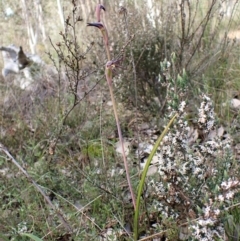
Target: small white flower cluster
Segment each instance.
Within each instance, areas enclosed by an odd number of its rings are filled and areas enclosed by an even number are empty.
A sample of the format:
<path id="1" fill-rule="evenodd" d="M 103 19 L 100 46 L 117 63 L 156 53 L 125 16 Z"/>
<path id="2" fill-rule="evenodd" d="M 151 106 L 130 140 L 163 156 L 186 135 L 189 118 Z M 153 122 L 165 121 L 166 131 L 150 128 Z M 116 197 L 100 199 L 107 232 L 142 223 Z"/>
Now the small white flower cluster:
<path id="1" fill-rule="evenodd" d="M 221 202 L 223 202 L 225 200 L 229 200 L 233 198 L 236 191 L 238 191 L 238 186 L 239 188 L 240 182 L 237 180 L 232 179 L 234 178 L 230 178 L 226 181 L 224 181 L 221 183 L 221 187 L 222 193 L 218 196 L 218 200 Z"/>
<path id="2" fill-rule="evenodd" d="M 179 112 L 183 113 L 185 109 L 186 105 L 186 102 L 184 101 L 183 100 L 180 104 L 179 108 Z"/>
<path id="3" fill-rule="evenodd" d="M 28 231 L 27 224 L 28 223 L 24 221 L 19 223 L 18 223 L 17 227 L 17 231 L 20 233 L 23 233 Z"/>
<path id="4" fill-rule="evenodd" d="M 209 241 L 213 240 L 216 236 L 221 240 L 225 240 L 223 239 L 224 235 L 224 231 L 223 224 L 218 219 L 219 216 L 221 212 L 220 209 L 222 205 L 224 208 L 223 202 L 228 202 L 231 198 L 232 200 L 237 190 L 238 192 L 239 181 L 232 178 L 230 178 L 226 181 L 223 181 L 220 186 L 220 190 L 222 194 L 218 194 L 220 195 L 214 197 L 214 199 L 209 199 L 209 203 L 204 205 L 206 206 L 202 208 L 202 211 L 203 215 L 192 223 L 189 228 L 192 230 L 192 236 L 196 238 L 194 239 L 200 240 L 204 240 Z"/>
<path id="5" fill-rule="evenodd" d="M 204 132 L 208 132 L 212 129 L 214 125 L 215 117 L 214 113 L 213 104 L 211 100 L 208 96 L 204 95 L 202 96 L 203 100 L 200 106 L 199 110 L 199 114 L 198 119 L 199 127 L 203 129 Z"/>
<path id="6" fill-rule="evenodd" d="M 219 222 L 218 221 L 218 216 L 220 215 L 220 211 L 215 205 L 216 203 L 211 199 L 210 198 L 208 202 L 202 209 L 202 216 L 200 216 L 197 220 L 193 220 L 193 221 L 194 222 L 189 225 L 189 229 L 191 229 L 192 233 L 191 235 L 196 239 L 199 240 L 205 240 L 207 241 L 214 240 L 214 237 L 219 236 L 217 237 L 222 237 L 224 233 L 223 224 Z"/>
<path id="7" fill-rule="evenodd" d="M 209 133 L 213 130 L 217 130 L 213 105 L 211 99 L 203 94 L 203 99 L 198 114 L 196 125 L 194 130 L 189 124 L 186 113 L 184 113 L 185 102 L 181 103 L 179 109 L 179 117 L 172 128 L 164 138 L 157 153 L 159 164 L 158 171 L 162 180 L 155 182 L 151 182 L 152 189 L 154 188 L 156 200 L 154 206 L 166 217 L 177 219 L 192 219 L 186 210 L 194 210 L 196 220 L 190 225 L 194 239 L 199 240 L 214 240 L 214 237 L 222 237 L 223 233 L 223 225 L 218 219 L 222 209 L 223 211 L 225 202 L 233 198 L 236 191 L 240 185 L 239 181 L 233 178 L 226 180 L 225 174 L 230 168 L 227 156 L 231 155 L 231 138 L 229 137 L 223 141 L 221 136 L 217 135 L 209 137 Z M 207 197 L 213 197 L 207 205 L 206 204 Z M 190 136 L 190 132 L 194 134 L 190 142 Z M 201 136 L 199 133 L 205 133 Z"/>
<path id="8" fill-rule="evenodd" d="M 231 178 L 228 179 L 228 180 L 221 183 L 221 188 L 224 190 L 228 190 L 233 187 L 237 186 L 239 183 L 239 181 L 237 180 L 235 180 Z"/>
<path id="9" fill-rule="evenodd" d="M 220 238 L 217 240 L 224 240 L 224 231 L 223 224 L 219 223 L 216 227 L 216 222 L 210 219 L 205 219 L 207 220 L 202 219 L 198 219 L 198 220 L 194 222 L 195 223 L 191 225 L 190 228 L 192 231 L 191 236 L 195 239 L 193 240 L 206 241 L 210 241 L 215 240 L 215 236 L 216 237 Z M 213 227 L 215 228 L 212 228 Z"/>

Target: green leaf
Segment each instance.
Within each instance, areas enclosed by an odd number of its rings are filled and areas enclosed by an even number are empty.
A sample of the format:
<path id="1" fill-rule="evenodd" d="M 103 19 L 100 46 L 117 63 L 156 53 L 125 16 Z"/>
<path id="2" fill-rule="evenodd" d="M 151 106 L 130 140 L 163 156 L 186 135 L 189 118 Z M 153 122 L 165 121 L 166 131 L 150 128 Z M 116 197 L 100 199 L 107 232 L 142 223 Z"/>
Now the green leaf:
<path id="1" fill-rule="evenodd" d="M 176 113 L 168 123 L 164 130 L 156 142 L 148 158 L 141 176 L 141 178 L 138 189 L 137 197 L 136 208 L 134 218 L 134 239 L 135 241 L 137 240 L 139 231 L 138 230 L 138 222 L 140 205 L 140 201 L 143 189 L 144 184 L 148 169 L 153 158 L 156 152 L 158 147 L 162 141 L 162 140 L 167 133 L 168 129 L 170 128 L 174 121 L 177 116 L 177 114 Z"/>
<path id="2" fill-rule="evenodd" d="M 228 174 L 227 170 L 224 170 L 224 175 L 223 173 L 224 179 L 227 179 L 229 175 Z"/>
<path id="3" fill-rule="evenodd" d="M 196 207 L 199 214 L 202 214 L 203 212 L 201 208 L 197 205 Z"/>
<path id="4" fill-rule="evenodd" d="M 20 234 L 23 236 L 26 236 L 30 238 L 35 241 L 43 241 L 43 240 L 32 234 L 24 233 Z"/>
<path id="5" fill-rule="evenodd" d="M 173 63 L 175 62 L 177 58 L 176 57 L 176 53 L 174 51 L 171 55 L 171 59 Z"/>

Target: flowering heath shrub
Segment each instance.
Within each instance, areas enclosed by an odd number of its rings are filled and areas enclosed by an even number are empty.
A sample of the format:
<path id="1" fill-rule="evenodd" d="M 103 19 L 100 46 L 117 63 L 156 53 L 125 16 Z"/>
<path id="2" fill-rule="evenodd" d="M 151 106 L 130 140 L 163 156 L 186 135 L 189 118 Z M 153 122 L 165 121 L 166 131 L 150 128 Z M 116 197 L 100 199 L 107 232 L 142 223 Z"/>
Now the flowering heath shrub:
<path id="1" fill-rule="evenodd" d="M 201 102 L 197 118 L 191 122 L 187 118 L 188 116 L 185 110 L 186 102 L 181 102 L 179 109 L 179 116 L 172 129 L 164 138 L 161 144 L 157 155 L 159 163 L 158 172 L 160 175 L 160 180 L 156 181 L 151 180 L 150 184 L 154 191 L 154 206 L 160 212 L 162 219 L 173 219 L 182 226 L 188 222 L 188 238 L 191 240 L 210 240 L 224 240 L 224 223 L 222 216 L 226 210 L 230 208 L 234 201 L 234 194 L 238 192 L 240 183 L 238 179 L 238 166 L 235 166 L 231 148 L 232 142 L 230 135 L 224 134 L 224 127 L 218 127 L 213 105 L 211 98 L 206 95 L 201 95 Z M 168 110 L 172 111 L 171 106 Z"/>

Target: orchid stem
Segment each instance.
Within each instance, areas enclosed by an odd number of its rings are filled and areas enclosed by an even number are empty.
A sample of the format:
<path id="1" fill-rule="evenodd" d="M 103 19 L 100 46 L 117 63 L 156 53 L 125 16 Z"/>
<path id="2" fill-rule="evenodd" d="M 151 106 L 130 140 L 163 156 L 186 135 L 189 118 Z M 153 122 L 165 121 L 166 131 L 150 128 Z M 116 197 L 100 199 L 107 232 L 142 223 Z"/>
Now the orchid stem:
<path id="1" fill-rule="evenodd" d="M 104 5 L 98 4 L 96 9 L 97 21 L 96 23 L 88 23 L 87 26 L 92 26 L 96 27 L 100 30 L 102 34 L 105 47 L 108 61 L 106 65 L 105 73 L 107 82 L 108 83 L 111 99 L 113 106 L 114 114 L 118 132 L 119 139 L 122 150 L 122 154 L 124 163 L 129 190 L 131 194 L 132 201 L 134 208 L 135 211 L 136 209 L 136 202 L 130 179 L 127 160 L 126 157 L 123 139 L 119 121 L 117 113 L 116 103 L 114 97 L 112 85 L 112 70 L 115 66 L 116 61 L 111 60 L 111 58 L 109 46 L 108 34 L 107 30 L 101 21 L 100 17 L 100 13 L 101 9 L 105 11 Z"/>
<path id="2" fill-rule="evenodd" d="M 128 165 L 125 152 L 124 144 L 121 129 L 120 124 L 117 113 L 117 110 L 112 88 L 112 71 L 111 67 L 106 66 L 106 77 L 108 84 L 112 102 L 113 106 L 114 114 L 118 132 L 119 139 L 122 150 L 122 155 L 123 157 L 126 174 L 128 184 L 134 208 L 134 211 L 136 208 L 136 202 L 134 193 L 132 187 L 130 178 L 129 173 Z"/>

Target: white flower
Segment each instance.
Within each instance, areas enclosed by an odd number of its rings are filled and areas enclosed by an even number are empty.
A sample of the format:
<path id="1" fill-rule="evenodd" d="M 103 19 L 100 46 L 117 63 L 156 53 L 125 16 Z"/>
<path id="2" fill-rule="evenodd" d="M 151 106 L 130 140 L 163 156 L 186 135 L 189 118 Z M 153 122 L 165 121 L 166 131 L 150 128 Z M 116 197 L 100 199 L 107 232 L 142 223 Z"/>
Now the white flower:
<path id="1" fill-rule="evenodd" d="M 166 137 L 165 135 L 162 141 L 163 142 L 168 142 L 169 140 L 169 138 L 167 134 Z"/>
<path id="2" fill-rule="evenodd" d="M 204 146 L 200 146 L 202 152 L 206 152 L 207 148 Z"/>
<path id="3" fill-rule="evenodd" d="M 201 180 L 205 178 L 206 177 L 202 174 L 201 174 L 197 176 L 199 180 Z"/>
<path id="4" fill-rule="evenodd" d="M 226 194 L 226 198 L 229 199 L 233 198 L 234 194 L 235 193 L 231 191 Z"/>
<path id="5" fill-rule="evenodd" d="M 195 156 L 193 160 L 195 165 L 198 166 L 202 164 L 203 162 L 203 158 L 202 158 L 198 156 L 196 156 L 196 158 Z"/>
<path id="6" fill-rule="evenodd" d="M 210 208 L 211 207 L 207 206 L 204 211 L 204 215 L 205 217 L 209 217 L 210 213 Z"/>
<path id="7" fill-rule="evenodd" d="M 203 99 L 207 99 L 205 100 L 210 102 L 211 100 L 208 96 L 204 94 L 203 97 Z"/>
<path id="8" fill-rule="evenodd" d="M 227 190 L 225 189 L 229 189 L 230 186 L 228 182 L 225 181 L 221 183 L 222 190 L 223 189 Z"/>
<path id="9" fill-rule="evenodd" d="M 214 210 L 214 213 L 218 216 L 220 214 L 220 210 L 219 209 L 215 209 L 217 210 Z"/>
<path id="10" fill-rule="evenodd" d="M 209 218 L 205 220 L 203 219 L 198 220 L 199 225 L 203 226 L 212 225 L 214 224 L 214 221 L 211 219 Z"/>
<path id="11" fill-rule="evenodd" d="M 227 183 L 226 187 L 226 189 L 228 189 L 232 187 L 237 185 L 239 182 L 240 181 L 234 180 L 229 179 L 228 182 L 227 182 L 223 183 L 226 184 Z"/>
<path id="12" fill-rule="evenodd" d="M 167 171 L 171 171 L 172 168 L 172 164 L 171 164 L 170 160 L 168 160 L 166 168 Z"/>
<path id="13" fill-rule="evenodd" d="M 219 201 L 223 202 L 224 200 L 224 199 L 223 195 L 219 195 L 218 197 Z"/>
<path id="14" fill-rule="evenodd" d="M 203 124 L 204 123 L 206 122 L 206 115 L 205 114 L 201 114 L 199 117 L 198 122 Z"/>
<path id="15" fill-rule="evenodd" d="M 171 64 L 168 60 L 166 63 L 166 67 L 168 68 L 172 65 Z"/>
<path id="16" fill-rule="evenodd" d="M 186 102 L 184 101 L 182 101 L 179 107 L 179 111 L 182 112 L 184 111 L 186 104 Z"/>
<path id="17" fill-rule="evenodd" d="M 208 112 L 210 109 L 209 104 L 208 102 L 205 106 L 204 111 Z"/>
<path id="18" fill-rule="evenodd" d="M 193 174 L 198 175 L 196 174 L 201 173 L 201 168 L 197 167 L 194 169 L 194 170 Z"/>
<path id="19" fill-rule="evenodd" d="M 207 122 L 207 129 L 210 130 L 213 128 L 214 124 L 214 120 L 211 120 Z"/>

